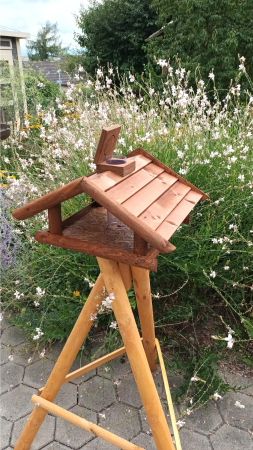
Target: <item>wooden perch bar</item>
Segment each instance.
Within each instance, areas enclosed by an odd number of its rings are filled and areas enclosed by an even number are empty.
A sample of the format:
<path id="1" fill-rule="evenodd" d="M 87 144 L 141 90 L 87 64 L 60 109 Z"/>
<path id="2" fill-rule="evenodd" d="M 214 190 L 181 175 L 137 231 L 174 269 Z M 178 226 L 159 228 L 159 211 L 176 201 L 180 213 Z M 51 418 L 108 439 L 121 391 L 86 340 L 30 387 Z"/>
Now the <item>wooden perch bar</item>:
<path id="1" fill-rule="evenodd" d="M 145 450 L 143 448 L 131 443 L 120 437 L 104 429 L 97 425 L 90 422 L 85 419 L 66 410 L 34 394 L 31 399 L 32 403 L 37 404 L 37 407 L 45 410 L 63 419 L 96 436 L 97 436 L 123 450 Z"/>
<path id="2" fill-rule="evenodd" d="M 126 353 L 125 347 L 121 347 L 121 348 L 102 357 L 85 366 L 70 373 L 65 377 L 64 384 L 83 375 L 96 368 L 100 366 L 125 353 Z M 38 390 L 39 391 L 39 395 L 41 394 L 44 388 L 45 387 L 43 387 Z"/>

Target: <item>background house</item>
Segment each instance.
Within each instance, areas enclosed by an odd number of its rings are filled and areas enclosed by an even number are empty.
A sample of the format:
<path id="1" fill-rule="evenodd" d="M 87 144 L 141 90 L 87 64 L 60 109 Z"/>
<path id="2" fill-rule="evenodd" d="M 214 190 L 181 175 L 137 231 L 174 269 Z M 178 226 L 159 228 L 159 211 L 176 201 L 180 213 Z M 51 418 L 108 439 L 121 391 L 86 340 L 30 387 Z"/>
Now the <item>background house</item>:
<path id="1" fill-rule="evenodd" d="M 10 123 L 14 118 L 19 123 L 20 121 L 19 116 L 27 111 L 25 92 L 25 87 L 22 68 L 22 60 L 20 48 L 20 39 L 26 39 L 30 38 L 30 34 L 28 33 L 0 30 L 0 51 L 1 101 L 1 122 L 6 123 L 4 122 Z"/>
<path id="2" fill-rule="evenodd" d="M 47 80 L 53 83 L 61 85 L 63 89 L 67 87 L 67 83 L 71 81 L 69 76 L 64 70 L 64 61 L 60 58 L 56 58 L 52 61 L 23 61 L 24 68 L 31 69 L 38 73 L 42 74 Z M 61 83 L 58 82 L 61 81 Z M 59 72 L 60 69 L 60 74 Z"/>

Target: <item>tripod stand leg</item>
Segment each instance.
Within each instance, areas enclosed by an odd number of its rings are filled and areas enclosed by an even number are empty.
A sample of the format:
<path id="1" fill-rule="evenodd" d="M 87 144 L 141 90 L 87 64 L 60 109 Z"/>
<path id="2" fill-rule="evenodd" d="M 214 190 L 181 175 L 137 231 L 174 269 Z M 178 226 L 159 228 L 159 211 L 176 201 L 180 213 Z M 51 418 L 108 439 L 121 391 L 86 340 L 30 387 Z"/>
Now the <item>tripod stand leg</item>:
<path id="1" fill-rule="evenodd" d="M 132 275 L 131 271 L 130 266 L 122 263 L 119 263 L 119 268 L 121 275 L 122 278 L 124 283 L 125 288 L 126 292 L 127 290 L 128 292 L 131 287 L 132 283 Z"/>
<path id="2" fill-rule="evenodd" d="M 156 363 L 157 355 L 155 339 L 155 334 L 153 312 L 150 283 L 149 272 L 148 270 L 132 266 L 131 268 L 133 279 L 140 322 L 142 335 L 143 339 L 143 344 L 146 354 L 151 371 L 155 371 L 157 367 Z"/>
<path id="3" fill-rule="evenodd" d="M 90 319 L 90 316 L 96 312 L 96 305 L 100 304 L 103 299 L 101 295 L 104 284 L 103 276 L 100 274 L 88 298 L 66 343 L 42 392 L 41 397 L 49 401 L 53 401 L 65 379 L 74 361 L 77 354 L 93 323 Z M 23 431 L 15 447 L 15 450 L 28 450 L 32 443 L 47 413 L 45 409 L 36 406 L 33 411 L 23 430 Z"/>
<path id="4" fill-rule="evenodd" d="M 102 272 L 106 288 L 109 294 L 113 293 L 115 298 L 112 303 L 112 305 L 121 335 L 124 343 L 131 367 L 137 386 L 148 420 L 158 450 L 175 450 L 163 410 L 160 401 L 143 347 L 135 321 L 131 307 L 129 303 L 122 278 L 119 270 L 118 263 L 97 257 L 100 268 Z"/>

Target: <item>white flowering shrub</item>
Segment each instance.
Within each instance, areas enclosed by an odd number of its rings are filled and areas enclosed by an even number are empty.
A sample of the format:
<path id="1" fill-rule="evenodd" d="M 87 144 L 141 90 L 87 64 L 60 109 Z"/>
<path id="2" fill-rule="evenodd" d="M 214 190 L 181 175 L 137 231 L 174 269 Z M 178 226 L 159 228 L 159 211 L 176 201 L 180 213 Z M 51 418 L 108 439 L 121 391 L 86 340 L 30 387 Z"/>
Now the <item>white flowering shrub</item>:
<path id="1" fill-rule="evenodd" d="M 151 82 L 141 85 L 130 72 L 119 84 L 115 83 L 115 72 L 111 66 L 107 71 L 99 68 L 94 79 L 88 77 L 80 66 L 76 78 L 77 84 L 69 84 L 64 100 L 56 99 L 58 111 L 51 107 L 46 109 L 37 104 L 37 117 L 25 116 L 23 128 L 2 145 L 2 189 L 16 208 L 83 175 L 87 175 L 95 170 L 93 160 L 102 127 L 117 123 L 123 125 L 115 152 L 124 155 L 138 147 L 142 147 L 210 196 L 210 200 L 197 204 L 192 214 L 190 226 L 181 225 L 171 241 L 177 248 L 174 252 L 159 257 L 157 274 L 151 274 L 156 330 L 175 336 L 171 345 L 172 351 L 182 347 L 186 352 L 206 345 L 229 353 L 243 347 L 245 363 L 247 362 L 253 339 L 253 258 L 253 161 L 252 157 L 253 129 L 253 92 L 241 92 L 240 77 L 247 75 L 244 68 L 239 68 L 238 78 L 221 102 L 215 87 L 215 74 L 211 71 L 207 82 L 200 78 L 196 80 L 196 89 L 188 85 L 188 76 L 183 68 L 174 72 L 168 61 L 160 60 L 158 65 L 167 67 L 167 78 L 156 91 Z M 34 243 L 34 231 L 48 229 L 46 211 L 24 222 L 16 222 L 15 227 L 26 244 L 27 251 L 18 254 L 16 266 L 6 272 L 2 292 L 3 314 L 10 310 L 17 311 L 16 320 L 30 335 L 31 339 L 39 342 L 61 339 L 68 335 L 98 273 L 96 258 Z M 107 296 L 98 312 L 90 318 L 94 325 L 100 324 L 112 331 L 117 325 L 110 306 L 113 299 Z M 91 200 L 85 194 L 62 204 L 63 219 L 75 212 Z M 191 384 L 196 390 L 200 379 L 207 381 L 194 364 L 190 366 L 188 381 L 194 376 L 198 380 Z M 194 323 L 198 324 L 204 319 L 208 325 L 208 336 L 197 333 Z M 201 362 L 200 368 L 210 364 L 209 356 Z M 220 392 L 218 382 L 213 384 L 213 392 Z M 190 323 L 194 331 L 184 332 Z M 107 314 L 101 314 L 103 308 L 107 308 Z M 244 66 L 242 58 L 239 65 Z"/>

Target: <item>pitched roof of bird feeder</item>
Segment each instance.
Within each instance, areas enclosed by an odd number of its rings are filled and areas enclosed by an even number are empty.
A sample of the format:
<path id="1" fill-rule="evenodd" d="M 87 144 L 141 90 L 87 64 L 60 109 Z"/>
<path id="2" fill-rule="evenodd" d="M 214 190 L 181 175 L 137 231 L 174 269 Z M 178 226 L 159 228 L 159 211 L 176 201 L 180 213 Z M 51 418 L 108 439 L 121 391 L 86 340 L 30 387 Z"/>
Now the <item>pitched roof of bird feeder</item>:
<path id="1" fill-rule="evenodd" d="M 120 125 L 103 128 L 94 161 L 97 165 L 97 172 L 87 177 L 84 176 L 14 211 L 13 216 L 17 219 L 23 220 L 39 213 L 46 209 L 49 210 L 49 233 L 43 232 L 37 232 L 35 238 L 41 242 L 99 256 L 104 247 L 103 257 L 129 263 L 129 259 L 124 258 L 124 253 L 136 258 L 136 262 L 130 261 L 131 264 L 156 270 L 156 262 L 154 258 L 159 252 L 164 253 L 170 252 L 176 248 L 168 241 L 182 223 L 186 223 L 190 212 L 199 201 L 209 197 L 140 147 L 127 155 L 127 162 L 120 166 L 107 164 L 106 159 L 110 161 L 120 130 Z M 92 197 L 95 202 L 75 214 L 61 223 L 57 222 L 60 213 L 57 205 L 81 193 L 86 193 Z M 138 255 L 132 255 L 134 234 L 140 237 L 152 247 L 142 258 L 138 260 Z M 112 230 L 106 229 L 106 209 L 122 222 L 126 226 Z M 89 243 L 93 243 L 94 248 L 92 252 Z M 119 260 L 119 250 L 123 256 Z M 158 250 L 155 254 L 152 249 Z M 114 248 L 115 255 L 111 254 Z M 104 208 L 96 208 L 100 205 Z M 52 228 L 50 225 L 51 215 Z M 148 259 L 153 262 L 147 263 Z"/>

